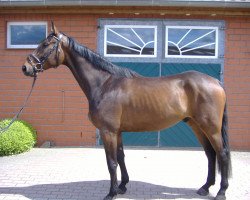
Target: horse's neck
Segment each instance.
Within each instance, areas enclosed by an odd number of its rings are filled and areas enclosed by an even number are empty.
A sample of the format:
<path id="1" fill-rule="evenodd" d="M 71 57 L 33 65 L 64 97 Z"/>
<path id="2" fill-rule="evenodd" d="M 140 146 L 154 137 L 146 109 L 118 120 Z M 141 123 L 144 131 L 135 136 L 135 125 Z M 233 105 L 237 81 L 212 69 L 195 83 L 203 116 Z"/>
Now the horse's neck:
<path id="1" fill-rule="evenodd" d="M 93 99 L 97 97 L 94 96 L 99 93 L 100 92 L 98 92 L 104 83 L 110 76 L 108 73 L 101 70 L 98 70 L 90 63 L 84 58 L 80 56 L 80 55 L 73 51 L 67 51 L 65 61 L 64 65 L 65 64 L 70 69 L 78 83 L 81 88 L 85 94 L 89 101 L 93 101 Z"/>

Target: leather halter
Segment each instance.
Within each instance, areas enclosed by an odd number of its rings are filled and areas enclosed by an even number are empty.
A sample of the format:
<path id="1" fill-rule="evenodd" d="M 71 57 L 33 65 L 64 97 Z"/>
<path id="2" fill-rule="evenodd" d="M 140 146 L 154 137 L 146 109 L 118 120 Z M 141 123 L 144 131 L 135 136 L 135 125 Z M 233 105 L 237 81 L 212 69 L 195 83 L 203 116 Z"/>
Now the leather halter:
<path id="1" fill-rule="evenodd" d="M 38 73 L 44 71 L 44 64 L 48 59 L 51 54 L 56 50 L 57 53 L 58 51 L 59 44 L 63 36 L 62 37 L 62 33 L 61 35 L 60 33 L 58 37 L 54 35 L 53 36 L 54 39 L 56 39 L 56 41 L 53 47 L 41 58 L 39 58 L 35 55 L 33 53 L 28 56 L 28 61 L 31 65 L 33 69 L 34 72 L 34 76 L 37 76 Z M 56 64 L 55 69 L 58 65 L 58 55 L 57 57 L 57 66 Z M 38 67 L 39 66 L 41 67 Z"/>

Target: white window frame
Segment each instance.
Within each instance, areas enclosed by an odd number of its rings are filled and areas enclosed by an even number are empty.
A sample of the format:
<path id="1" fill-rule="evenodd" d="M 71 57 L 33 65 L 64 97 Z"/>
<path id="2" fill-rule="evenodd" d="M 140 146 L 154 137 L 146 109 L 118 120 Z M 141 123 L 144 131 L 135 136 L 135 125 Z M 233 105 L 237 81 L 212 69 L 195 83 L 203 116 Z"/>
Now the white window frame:
<path id="1" fill-rule="evenodd" d="M 156 58 L 157 56 L 157 26 L 153 25 L 105 25 L 104 28 L 104 56 L 107 57 L 122 57 L 139 58 L 145 58 L 143 57 L 152 58 Z M 154 29 L 154 55 L 140 55 L 122 54 L 108 54 L 107 51 L 107 32 L 108 28 L 149 28 Z"/>
<path id="2" fill-rule="evenodd" d="M 28 25 L 45 25 L 46 29 L 46 38 L 48 34 L 48 27 L 47 22 L 41 21 L 38 22 L 7 22 L 7 48 L 12 49 L 33 49 L 38 48 L 36 47 L 40 44 L 32 45 L 15 45 L 11 44 L 11 25 L 25 25 L 23 26 Z"/>
<path id="3" fill-rule="evenodd" d="M 165 26 L 165 58 L 196 58 L 203 59 L 212 58 L 217 59 L 218 57 L 218 48 L 219 44 L 218 35 L 218 27 L 212 26 L 176 26 L 169 25 Z M 208 56 L 190 55 L 168 55 L 168 30 L 169 28 L 182 29 L 214 29 L 215 31 L 215 55 L 213 56 Z"/>

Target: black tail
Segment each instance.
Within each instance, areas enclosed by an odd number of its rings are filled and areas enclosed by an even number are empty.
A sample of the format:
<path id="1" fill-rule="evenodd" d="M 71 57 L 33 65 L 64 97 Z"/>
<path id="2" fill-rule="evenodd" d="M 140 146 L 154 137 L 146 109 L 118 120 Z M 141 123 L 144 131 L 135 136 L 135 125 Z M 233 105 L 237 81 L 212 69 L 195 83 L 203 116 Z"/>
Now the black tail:
<path id="1" fill-rule="evenodd" d="M 227 156 L 228 166 L 228 176 L 231 176 L 232 174 L 232 170 L 231 159 L 229 143 L 228 130 L 228 122 L 227 107 L 225 103 L 225 105 L 224 111 L 223 115 L 221 131 L 223 144 L 223 149 Z M 220 166 L 219 167 L 220 169 Z"/>

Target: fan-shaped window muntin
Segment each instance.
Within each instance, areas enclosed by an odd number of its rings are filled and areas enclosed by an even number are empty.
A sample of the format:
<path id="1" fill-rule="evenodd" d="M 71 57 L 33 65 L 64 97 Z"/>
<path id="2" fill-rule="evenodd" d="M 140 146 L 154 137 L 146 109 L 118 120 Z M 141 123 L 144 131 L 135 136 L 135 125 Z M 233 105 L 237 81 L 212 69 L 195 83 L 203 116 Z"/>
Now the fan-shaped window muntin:
<path id="1" fill-rule="evenodd" d="M 174 26 L 166 26 L 166 48 L 165 57 L 177 57 L 196 58 L 194 57 L 201 58 L 217 58 L 218 56 L 218 28 L 216 27 L 199 27 L 193 26 L 189 27 L 181 26 L 182 27 Z"/>
<path id="2" fill-rule="evenodd" d="M 104 33 L 104 55 L 106 56 L 117 57 L 121 56 L 122 57 L 156 57 L 157 47 L 157 26 L 143 26 L 135 25 L 131 26 L 127 25 L 106 25 Z"/>

